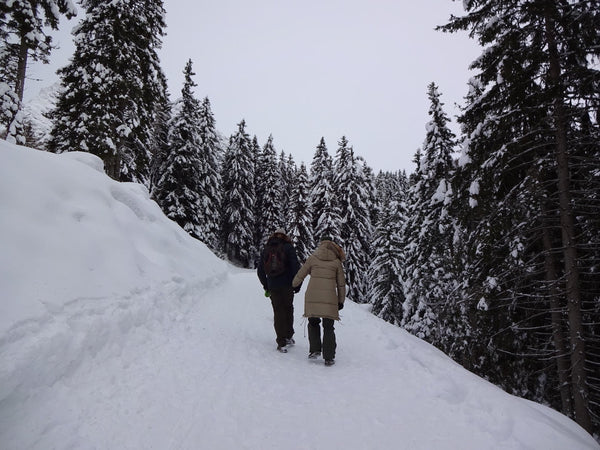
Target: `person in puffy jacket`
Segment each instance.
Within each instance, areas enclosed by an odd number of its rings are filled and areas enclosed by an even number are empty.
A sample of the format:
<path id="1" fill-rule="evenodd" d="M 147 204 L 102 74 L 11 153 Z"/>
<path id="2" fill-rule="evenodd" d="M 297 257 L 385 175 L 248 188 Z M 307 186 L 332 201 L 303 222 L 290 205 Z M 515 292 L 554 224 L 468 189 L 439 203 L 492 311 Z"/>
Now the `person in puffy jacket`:
<path id="1" fill-rule="evenodd" d="M 309 359 L 318 358 L 322 352 L 326 365 L 332 365 L 335 359 L 336 341 L 334 326 L 334 321 L 339 319 L 339 310 L 343 308 L 346 293 L 345 278 L 342 261 L 346 258 L 342 248 L 326 235 L 321 240 L 317 249 L 312 253 L 293 279 L 292 286 L 297 287 L 301 285 L 306 276 L 311 275 L 305 294 L 305 300 L 304 317 L 308 317 L 309 355 Z M 321 320 L 323 325 L 323 338 L 321 341 Z"/>
<path id="2" fill-rule="evenodd" d="M 265 291 L 265 296 L 270 297 L 274 315 L 274 327 L 276 334 L 277 350 L 283 353 L 287 353 L 287 348 L 295 343 L 293 338 L 294 330 L 293 326 L 294 316 L 293 298 L 295 293 L 299 292 L 300 286 L 295 289 L 292 288 L 292 281 L 300 266 L 295 249 L 290 238 L 283 229 L 277 229 L 269 238 L 261 254 L 260 262 L 257 266 L 257 274 L 262 285 Z M 276 245 L 280 243 L 283 254 L 284 271 L 276 275 L 269 275 L 265 272 L 264 263 L 266 256 L 265 252 L 270 245 Z"/>

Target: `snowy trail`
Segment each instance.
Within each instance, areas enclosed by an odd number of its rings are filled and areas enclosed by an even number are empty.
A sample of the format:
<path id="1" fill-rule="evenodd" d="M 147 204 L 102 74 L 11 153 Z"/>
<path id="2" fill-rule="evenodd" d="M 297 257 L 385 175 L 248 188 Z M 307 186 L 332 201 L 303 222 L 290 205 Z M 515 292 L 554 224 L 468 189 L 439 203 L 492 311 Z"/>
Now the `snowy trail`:
<path id="1" fill-rule="evenodd" d="M 263 297 L 254 271 L 231 269 L 227 278 L 198 294 L 198 286 L 188 286 L 179 279 L 153 293 L 141 291 L 130 305 L 144 304 L 144 296 L 154 298 L 145 305 L 156 308 L 135 318 L 137 307 L 128 306 L 110 315 L 125 328 L 119 340 L 101 344 L 97 340 L 113 335 L 93 326 L 100 318 L 92 308 L 69 316 L 70 329 L 88 329 L 87 339 L 97 347 L 53 377 L 49 384 L 29 382 L 21 391 L 27 395 L 14 394 L 0 403 L 1 433 L 7 448 L 47 448 L 268 449 L 287 448 L 320 449 L 325 441 L 347 448 L 395 448 L 420 449 L 539 448 L 540 435 L 528 443 L 515 439 L 518 429 L 527 425 L 528 416 L 513 418 L 510 402 L 521 401 L 498 391 L 495 399 L 489 397 L 494 388 L 463 370 L 433 348 L 370 315 L 359 306 L 349 303 L 336 330 L 338 341 L 337 365 L 329 368 L 307 358 L 308 347 L 301 316 L 303 301 L 302 293 L 295 298 L 296 344 L 285 356 L 275 351 L 270 301 Z M 561 432 L 570 434 L 549 409 L 541 416 Z M 559 436 L 549 437 L 544 448 L 566 449 Z M 527 402 L 533 423 L 540 421 L 537 405 Z M 172 317 L 159 318 L 169 311 Z"/>

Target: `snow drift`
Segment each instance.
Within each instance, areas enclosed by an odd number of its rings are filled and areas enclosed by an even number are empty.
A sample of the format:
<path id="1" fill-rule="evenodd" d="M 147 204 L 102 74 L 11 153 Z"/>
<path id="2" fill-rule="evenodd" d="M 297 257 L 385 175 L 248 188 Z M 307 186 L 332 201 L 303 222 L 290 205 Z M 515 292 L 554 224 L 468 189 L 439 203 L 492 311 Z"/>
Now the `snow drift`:
<path id="1" fill-rule="evenodd" d="M 376 318 L 360 305 L 348 304 L 336 329 L 338 340 L 337 364 L 330 368 L 308 360 L 301 316 L 296 313 L 297 346 L 284 356 L 275 351 L 271 306 L 264 297 L 253 271 L 237 269 L 216 258 L 205 246 L 194 240 L 164 216 L 141 185 L 114 182 L 103 174 L 100 159 L 83 153 L 55 155 L 0 142 L 0 421 L 0 440 L 2 449 L 105 448 L 274 449 L 278 448 L 531 449 L 599 449 L 598 444 L 574 422 L 551 409 L 509 395 L 458 366 L 435 348 Z M 296 311 L 301 311 L 302 295 L 296 297 Z"/>

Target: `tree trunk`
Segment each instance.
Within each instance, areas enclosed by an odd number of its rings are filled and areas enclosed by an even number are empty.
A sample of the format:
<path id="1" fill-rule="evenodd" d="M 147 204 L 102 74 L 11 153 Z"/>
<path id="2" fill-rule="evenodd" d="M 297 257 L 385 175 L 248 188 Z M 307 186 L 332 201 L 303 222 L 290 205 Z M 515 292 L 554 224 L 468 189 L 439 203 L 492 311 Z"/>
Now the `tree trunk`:
<path id="1" fill-rule="evenodd" d="M 15 92 L 18 96 L 20 103 L 23 101 L 24 89 L 26 73 L 28 56 L 28 48 L 26 39 L 24 34 L 21 38 L 21 42 L 19 48 L 19 52 L 17 70 L 17 74 L 15 86 Z"/>
<path id="2" fill-rule="evenodd" d="M 555 147 L 555 154 L 557 165 L 559 203 L 565 271 L 571 351 L 571 373 L 574 411 L 576 422 L 590 433 L 592 429 L 591 418 L 589 410 L 589 401 L 587 377 L 585 366 L 586 355 L 584 333 L 581 309 L 581 297 L 577 250 L 576 245 L 574 216 L 572 208 L 571 197 L 569 159 L 567 149 L 567 138 L 566 117 L 563 102 L 563 90 L 561 86 L 561 70 L 558 50 L 556 42 L 554 23 L 549 10 L 546 10 L 546 35 L 548 43 L 549 65 L 548 82 L 550 89 L 554 89 L 554 101 L 552 114 L 556 142 Z"/>
<path id="3" fill-rule="evenodd" d="M 104 168 L 107 175 L 115 180 L 120 181 L 121 159 L 118 153 L 114 153 L 104 157 Z"/>
<path id="4" fill-rule="evenodd" d="M 546 278 L 549 288 L 549 296 L 551 312 L 552 334 L 554 345 L 557 353 L 556 358 L 557 370 L 559 381 L 559 390 L 561 395 L 562 407 L 562 412 L 572 418 L 573 413 L 573 409 L 569 377 L 569 352 L 566 345 L 563 331 L 561 307 L 558 290 L 556 284 L 558 280 L 554 256 L 552 254 L 552 245 L 549 228 L 546 225 L 543 229 L 543 242 L 545 254 L 545 264 Z"/>

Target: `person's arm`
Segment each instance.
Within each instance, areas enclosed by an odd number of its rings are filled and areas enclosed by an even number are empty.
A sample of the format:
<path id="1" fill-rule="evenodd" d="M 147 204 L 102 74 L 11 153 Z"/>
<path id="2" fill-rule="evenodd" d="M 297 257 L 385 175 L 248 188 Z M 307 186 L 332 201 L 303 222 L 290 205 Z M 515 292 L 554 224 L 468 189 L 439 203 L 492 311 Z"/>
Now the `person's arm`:
<path id="1" fill-rule="evenodd" d="M 300 267 L 300 268 L 295 275 L 292 282 L 292 286 L 295 288 L 301 285 L 306 277 L 310 272 L 311 265 L 312 261 L 310 256 L 305 264 Z"/>
<path id="2" fill-rule="evenodd" d="M 261 252 L 261 255 L 257 265 L 257 274 L 261 283 L 262 284 L 265 291 L 269 290 L 268 289 L 268 284 L 267 279 L 262 262 L 263 260 L 263 256 Z"/>
<path id="3" fill-rule="evenodd" d="M 337 286 L 338 304 L 344 305 L 343 304 L 345 300 L 346 292 L 346 287 L 345 276 L 343 268 L 342 262 L 338 260 L 338 265 L 336 273 L 336 282 Z"/>

